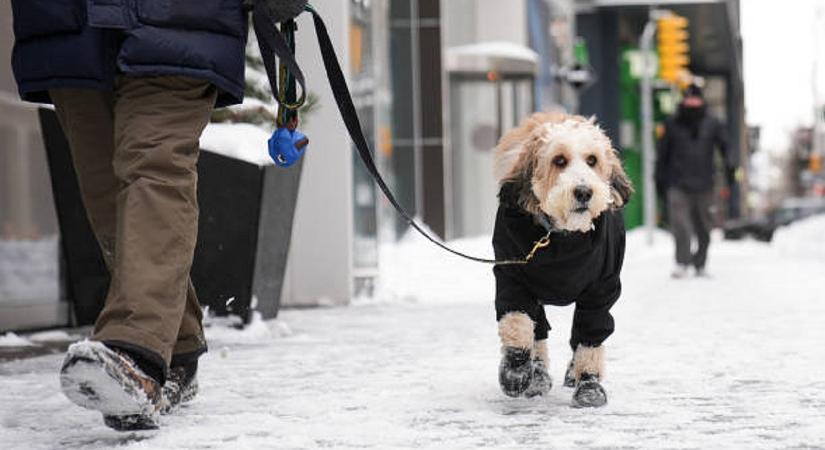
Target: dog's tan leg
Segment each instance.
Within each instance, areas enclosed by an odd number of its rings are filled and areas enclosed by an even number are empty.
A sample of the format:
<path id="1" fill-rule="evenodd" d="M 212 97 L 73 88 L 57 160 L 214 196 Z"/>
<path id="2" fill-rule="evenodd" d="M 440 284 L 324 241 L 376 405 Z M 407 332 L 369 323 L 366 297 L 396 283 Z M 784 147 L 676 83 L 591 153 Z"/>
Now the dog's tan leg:
<path id="1" fill-rule="evenodd" d="M 512 312 L 502 316 L 498 323 L 498 333 L 501 340 L 502 347 L 512 347 L 532 351 L 534 343 L 534 323 L 527 314 L 520 312 Z"/>
<path id="2" fill-rule="evenodd" d="M 607 402 L 607 393 L 600 383 L 604 376 L 604 346 L 592 347 L 584 346 L 580 344 L 575 351 L 573 359 L 573 374 L 575 378 L 575 388 L 572 400 L 572 406 L 577 407 L 599 407 L 604 406 Z"/>
<path id="3" fill-rule="evenodd" d="M 579 344 L 575 352 L 574 357 L 573 369 L 575 379 L 579 380 L 583 374 L 595 375 L 600 379 L 604 379 L 604 346 L 590 347 Z"/>

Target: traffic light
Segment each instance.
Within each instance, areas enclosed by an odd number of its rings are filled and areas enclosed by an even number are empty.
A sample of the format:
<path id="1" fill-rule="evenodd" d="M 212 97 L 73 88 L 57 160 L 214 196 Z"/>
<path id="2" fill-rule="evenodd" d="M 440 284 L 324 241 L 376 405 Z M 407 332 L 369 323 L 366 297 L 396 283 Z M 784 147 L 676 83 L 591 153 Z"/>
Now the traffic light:
<path id="1" fill-rule="evenodd" d="M 688 20 L 684 17 L 672 14 L 657 20 L 657 33 L 659 68 L 659 74 L 660 78 L 669 82 L 674 83 L 679 82 L 690 61 L 689 56 L 688 33 L 687 29 L 688 25 Z"/>

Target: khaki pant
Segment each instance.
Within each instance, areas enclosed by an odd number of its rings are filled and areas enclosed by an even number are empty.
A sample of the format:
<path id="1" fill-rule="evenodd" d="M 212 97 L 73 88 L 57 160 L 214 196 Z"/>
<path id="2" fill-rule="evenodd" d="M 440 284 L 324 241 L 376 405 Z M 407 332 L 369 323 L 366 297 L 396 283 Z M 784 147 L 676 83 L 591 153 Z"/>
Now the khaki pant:
<path id="1" fill-rule="evenodd" d="M 183 359 L 196 357 L 206 350 L 201 321 L 202 313 L 189 275 L 197 238 L 198 210 L 196 187 L 199 138 L 211 114 L 217 90 L 208 82 L 192 78 L 165 76 L 144 78 L 119 77 L 114 92 L 68 88 L 50 90 L 58 116 L 69 142 L 82 196 L 94 232 L 99 242 L 112 278 L 104 308 L 96 322 L 92 339 L 115 343 L 148 354 L 149 359 L 168 367 L 173 357 Z"/>

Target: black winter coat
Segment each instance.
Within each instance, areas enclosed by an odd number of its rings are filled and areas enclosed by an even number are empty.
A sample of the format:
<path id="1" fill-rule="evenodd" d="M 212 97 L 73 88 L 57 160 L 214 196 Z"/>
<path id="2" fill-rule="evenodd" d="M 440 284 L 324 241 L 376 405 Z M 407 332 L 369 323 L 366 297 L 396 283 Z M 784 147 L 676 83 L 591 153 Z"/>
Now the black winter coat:
<path id="1" fill-rule="evenodd" d="M 670 187 L 676 187 L 688 192 L 706 192 L 713 189 L 715 169 L 714 160 L 714 149 L 719 148 L 727 174 L 731 173 L 737 165 L 736 156 L 729 148 L 727 134 L 723 123 L 706 113 L 698 125 L 698 131 L 695 136 L 689 125 L 674 116 L 665 122 L 663 136 L 658 142 L 656 166 L 656 182 L 658 190 L 663 191 Z"/>
<path id="2" fill-rule="evenodd" d="M 131 76 L 180 75 L 209 80 L 219 89 L 217 106 L 239 103 L 243 100 L 245 47 L 247 36 L 247 20 L 242 0 L 12 0 L 15 40 L 12 63 L 20 94 L 24 100 L 49 103 L 48 88 L 78 87 L 112 91 L 116 72 Z"/>
<path id="3" fill-rule="evenodd" d="M 588 233 L 574 232 L 552 233 L 549 246 L 538 251 L 531 262 L 526 265 L 501 265 L 495 266 L 497 304 L 526 305 L 537 302 L 561 306 L 576 302 L 577 306 L 600 305 L 611 305 L 619 298 L 621 291 L 620 272 L 622 267 L 625 247 L 625 231 L 622 210 L 610 210 L 601 214 L 594 222 L 595 229 Z M 517 259 L 527 255 L 536 241 L 546 234 L 545 229 L 536 223 L 532 215 L 502 202 L 498 210 L 493 237 L 494 252 L 497 259 Z"/>

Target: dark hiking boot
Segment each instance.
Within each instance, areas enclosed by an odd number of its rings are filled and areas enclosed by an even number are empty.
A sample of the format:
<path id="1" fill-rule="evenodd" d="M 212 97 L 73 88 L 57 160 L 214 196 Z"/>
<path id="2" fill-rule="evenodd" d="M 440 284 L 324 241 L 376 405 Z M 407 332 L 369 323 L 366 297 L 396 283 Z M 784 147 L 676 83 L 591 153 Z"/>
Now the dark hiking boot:
<path id="1" fill-rule="evenodd" d="M 161 397 L 161 389 L 158 381 L 146 374 L 126 352 L 111 348 L 99 342 L 85 340 L 70 346 L 60 372 L 61 391 L 74 403 L 85 408 L 100 411 L 104 416 L 104 424 L 121 431 L 132 430 L 154 429 L 158 427 L 158 413 Z"/>
<path id="2" fill-rule="evenodd" d="M 535 372 L 534 363 L 531 357 L 531 351 L 527 349 L 512 347 L 503 347 L 503 354 L 499 369 L 499 380 L 501 388 L 505 395 L 512 397 L 518 397 L 525 393 L 530 386 Z"/>
<path id="3" fill-rule="evenodd" d="M 184 403 L 191 401 L 198 394 L 197 369 L 197 362 L 189 364 L 174 366 L 171 367 L 167 380 L 162 389 L 162 401 L 161 414 L 168 414 L 172 412 L 179 406 Z"/>
<path id="4" fill-rule="evenodd" d="M 524 395 L 529 398 L 537 396 L 542 396 L 548 393 L 552 387 L 552 379 L 548 372 L 547 366 L 543 360 L 539 358 L 533 358 L 533 376 L 527 389 L 525 390 Z"/>
<path id="5" fill-rule="evenodd" d="M 569 388 L 576 388 L 576 382 L 574 372 L 574 359 L 571 358 L 565 373 L 563 385 Z"/>
<path id="6" fill-rule="evenodd" d="M 596 407 L 604 406 L 607 402 L 607 396 L 606 392 L 600 383 L 598 375 L 592 374 L 582 374 L 576 386 L 572 399 L 572 406 L 577 408 Z"/>

